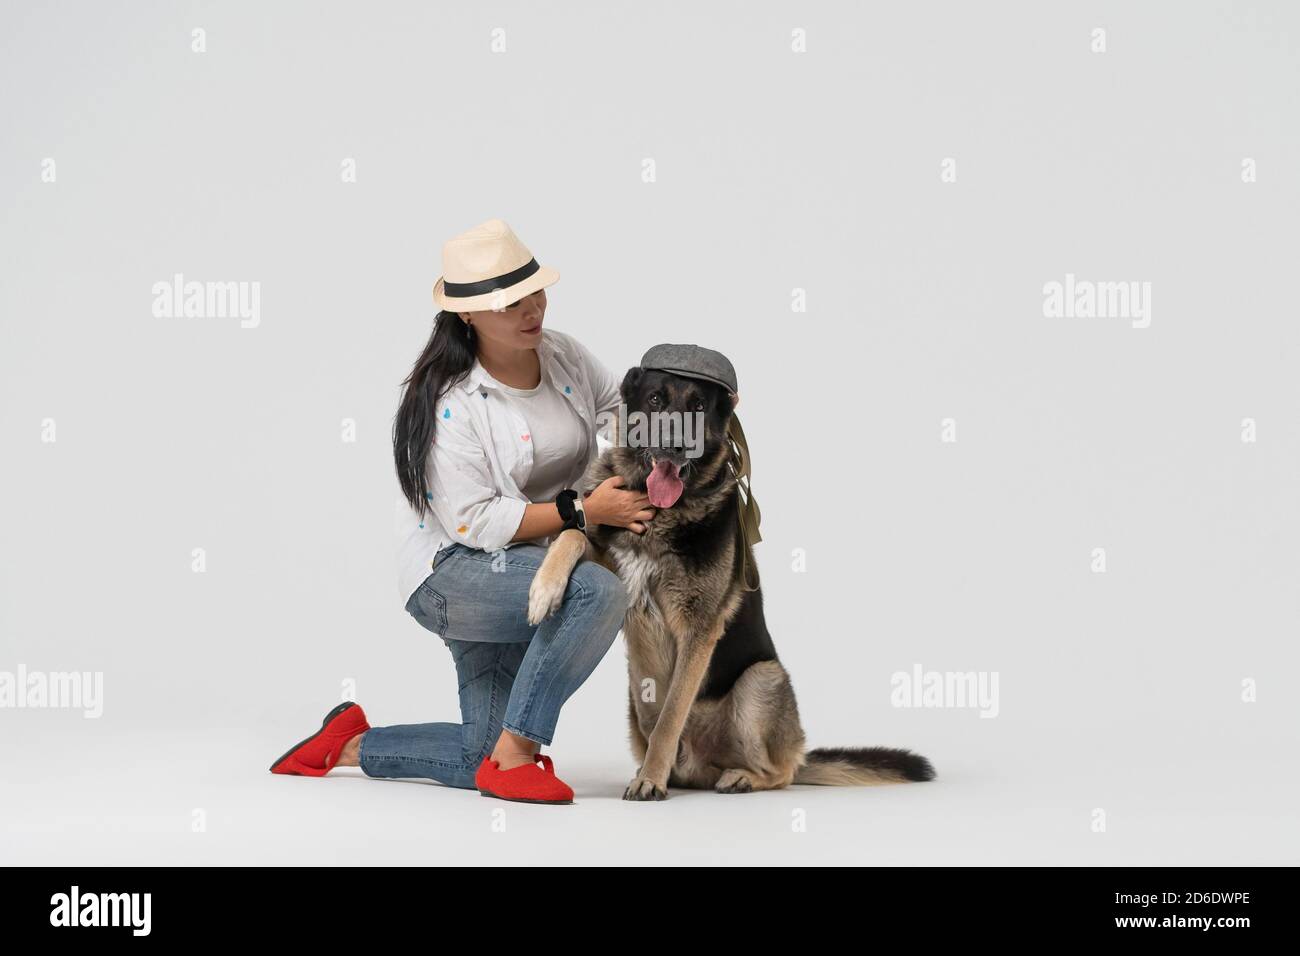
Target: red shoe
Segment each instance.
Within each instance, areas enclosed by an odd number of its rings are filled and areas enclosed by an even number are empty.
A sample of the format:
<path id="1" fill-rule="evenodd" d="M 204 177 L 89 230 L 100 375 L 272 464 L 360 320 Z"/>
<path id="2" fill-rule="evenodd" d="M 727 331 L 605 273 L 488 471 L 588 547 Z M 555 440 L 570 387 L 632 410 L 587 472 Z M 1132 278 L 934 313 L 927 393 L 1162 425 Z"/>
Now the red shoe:
<path id="1" fill-rule="evenodd" d="M 552 758 L 537 752 L 532 763 L 503 771 L 499 769 L 499 763 L 488 756 L 476 771 L 475 784 L 482 795 L 519 802 L 553 804 L 569 804 L 573 802 L 574 791 L 554 774 Z"/>
<path id="2" fill-rule="evenodd" d="M 273 773 L 318 776 L 323 776 L 335 765 L 344 746 L 352 737 L 370 729 L 362 708 L 354 702 L 344 702 L 333 709 L 325 716 L 320 731 L 296 745 L 273 763 L 269 769 Z"/>

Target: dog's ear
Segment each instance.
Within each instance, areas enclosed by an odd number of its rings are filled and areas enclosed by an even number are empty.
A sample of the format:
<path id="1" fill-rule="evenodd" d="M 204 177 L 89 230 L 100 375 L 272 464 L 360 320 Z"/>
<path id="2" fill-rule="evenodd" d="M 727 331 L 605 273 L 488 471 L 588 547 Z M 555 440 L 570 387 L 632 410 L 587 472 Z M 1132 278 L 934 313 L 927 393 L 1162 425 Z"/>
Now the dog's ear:
<path id="1" fill-rule="evenodd" d="M 626 374 L 620 387 L 620 393 L 624 404 L 631 405 L 633 395 L 639 384 L 645 371 L 640 366 L 630 368 Z"/>

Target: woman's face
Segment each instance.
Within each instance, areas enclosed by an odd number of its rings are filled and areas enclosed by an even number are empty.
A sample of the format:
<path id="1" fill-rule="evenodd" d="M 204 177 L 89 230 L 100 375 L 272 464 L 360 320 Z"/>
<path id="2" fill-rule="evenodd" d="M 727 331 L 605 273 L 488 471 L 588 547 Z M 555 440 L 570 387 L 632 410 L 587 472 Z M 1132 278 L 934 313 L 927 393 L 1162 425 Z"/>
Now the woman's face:
<path id="1" fill-rule="evenodd" d="M 469 319 L 477 336 L 498 346 L 515 349 L 535 349 L 540 339 L 542 324 L 547 303 L 545 290 L 541 289 L 500 310 L 488 310 L 460 313 L 462 320 Z"/>

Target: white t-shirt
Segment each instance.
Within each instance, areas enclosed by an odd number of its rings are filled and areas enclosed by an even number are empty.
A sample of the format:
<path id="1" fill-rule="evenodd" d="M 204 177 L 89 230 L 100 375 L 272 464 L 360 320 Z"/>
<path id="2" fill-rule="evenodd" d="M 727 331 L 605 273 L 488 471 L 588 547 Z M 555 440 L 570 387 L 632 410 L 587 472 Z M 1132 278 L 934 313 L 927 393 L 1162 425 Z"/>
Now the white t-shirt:
<path id="1" fill-rule="evenodd" d="M 485 377 L 494 382 L 527 423 L 533 450 L 533 464 L 527 480 L 519 489 L 530 503 L 553 501 L 560 491 L 566 487 L 571 475 L 585 463 L 588 447 L 587 427 L 573 407 L 549 381 L 544 369 L 539 384 L 530 390 L 510 386 L 485 373 Z"/>

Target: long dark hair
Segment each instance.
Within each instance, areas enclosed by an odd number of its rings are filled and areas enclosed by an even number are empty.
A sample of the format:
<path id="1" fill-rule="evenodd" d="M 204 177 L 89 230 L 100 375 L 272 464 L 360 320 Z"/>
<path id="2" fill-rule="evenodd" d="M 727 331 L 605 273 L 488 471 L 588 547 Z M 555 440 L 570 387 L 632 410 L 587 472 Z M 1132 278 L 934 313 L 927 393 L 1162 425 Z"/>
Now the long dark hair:
<path id="1" fill-rule="evenodd" d="M 404 391 L 393 425 L 393 446 L 395 466 L 403 495 L 422 518 L 427 512 L 430 489 L 427 473 L 427 464 L 436 430 L 436 402 L 444 387 L 460 380 L 472 367 L 477 351 L 476 335 L 471 327 L 460 319 L 457 313 L 444 310 L 438 313 L 429 341 L 402 384 Z"/>

